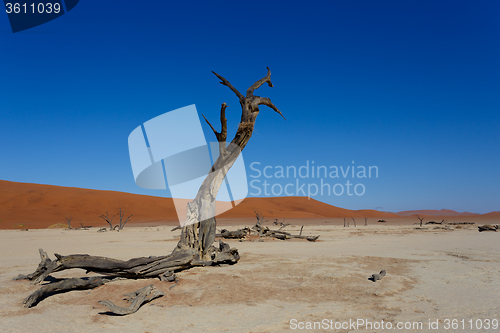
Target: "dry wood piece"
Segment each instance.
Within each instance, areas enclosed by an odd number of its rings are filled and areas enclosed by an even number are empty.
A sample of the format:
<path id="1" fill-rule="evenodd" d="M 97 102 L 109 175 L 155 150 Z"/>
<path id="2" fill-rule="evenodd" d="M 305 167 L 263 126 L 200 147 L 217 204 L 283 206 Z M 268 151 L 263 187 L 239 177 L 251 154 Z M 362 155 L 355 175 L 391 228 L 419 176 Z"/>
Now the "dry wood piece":
<path id="1" fill-rule="evenodd" d="M 376 274 L 372 274 L 370 278 L 369 278 L 371 281 L 375 282 L 382 279 L 386 274 L 386 271 L 385 270 L 381 270 L 380 273 Z"/>
<path id="2" fill-rule="evenodd" d="M 476 223 L 472 222 L 449 222 L 446 224 L 451 225 L 472 225 Z"/>
<path id="3" fill-rule="evenodd" d="M 45 285 L 23 300 L 24 306 L 29 308 L 36 305 L 40 301 L 46 297 L 52 295 L 56 292 L 63 292 L 71 290 L 77 290 L 92 289 L 96 287 L 101 286 L 112 279 L 100 277 L 91 277 L 89 278 L 71 278 L 65 279 L 61 281 L 55 282 Z"/>
<path id="4" fill-rule="evenodd" d="M 176 276 L 173 271 L 167 271 L 159 276 L 159 277 L 161 281 L 170 282 L 178 281 L 177 277 Z"/>
<path id="5" fill-rule="evenodd" d="M 126 315 L 131 314 L 137 312 L 140 307 L 144 304 L 156 298 L 164 296 L 165 294 L 164 292 L 157 289 L 153 285 L 149 285 L 134 292 L 124 295 L 124 299 L 131 303 L 129 307 L 121 307 L 117 306 L 108 300 L 97 302 L 106 306 L 110 311 L 118 315 Z"/>
<path id="6" fill-rule="evenodd" d="M 499 226 L 497 225 L 484 225 L 482 226 L 478 226 L 478 230 L 479 232 L 488 231 L 494 231 L 496 232 L 499 228 Z"/>

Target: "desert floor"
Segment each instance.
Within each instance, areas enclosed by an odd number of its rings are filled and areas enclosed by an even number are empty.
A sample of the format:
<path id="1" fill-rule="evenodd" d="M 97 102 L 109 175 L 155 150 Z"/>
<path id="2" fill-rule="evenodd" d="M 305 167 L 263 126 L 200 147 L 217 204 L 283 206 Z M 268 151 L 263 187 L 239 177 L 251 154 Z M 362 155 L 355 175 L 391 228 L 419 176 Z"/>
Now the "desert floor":
<path id="1" fill-rule="evenodd" d="M 38 288 L 25 280 L 11 280 L 16 276 L 33 272 L 39 263 L 38 249 L 42 248 L 53 258 L 53 253 L 68 254 L 83 253 L 126 259 L 134 257 L 167 254 L 175 247 L 180 231 L 170 232 L 171 226 L 145 227 L 126 227 L 123 231 L 98 233 L 96 228 L 87 230 L 42 229 L 25 231 L 15 230 L 0 230 L 0 332 L 279 332 L 297 327 L 294 331 L 300 331 L 299 326 L 324 320 L 334 327 L 323 327 L 314 331 L 345 332 L 378 332 L 395 331 L 396 324 L 417 325 L 412 323 L 422 322 L 422 329 L 402 328 L 401 332 L 492 332 L 500 330 L 486 329 L 489 320 L 500 319 L 500 232 L 478 232 L 475 226 L 451 230 L 435 229 L 431 224 L 424 230 L 416 230 L 414 224 L 359 226 L 355 228 L 336 225 L 306 225 L 304 235 L 321 235 L 317 243 L 303 240 L 281 241 L 226 241 L 240 251 L 241 259 L 236 265 L 223 267 L 200 267 L 178 273 L 179 283 L 161 282 L 157 279 L 117 281 L 92 290 L 67 292 L 50 296 L 31 309 L 23 308 L 22 300 Z M 106 314 L 106 308 L 97 302 L 107 299 L 124 306 L 121 296 L 152 283 L 165 292 L 165 296 L 145 305 L 134 314 L 121 317 Z M 54 278 L 85 276 L 84 270 L 69 270 L 55 273 Z M 375 283 L 367 278 L 383 269 L 387 271 L 386 277 Z M 457 319 L 459 327 L 447 329 L 447 319 Z M 285 229 L 298 233 L 300 224 Z M 429 320 L 438 325 L 438 329 L 429 329 Z M 345 325 L 359 320 L 360 327 Z M 370 320 L 372 328 L 360 320 Z M 386 329 L 388 321 L 394 329 Z M 484 329 L 475 329 L 481 323 Z"/>

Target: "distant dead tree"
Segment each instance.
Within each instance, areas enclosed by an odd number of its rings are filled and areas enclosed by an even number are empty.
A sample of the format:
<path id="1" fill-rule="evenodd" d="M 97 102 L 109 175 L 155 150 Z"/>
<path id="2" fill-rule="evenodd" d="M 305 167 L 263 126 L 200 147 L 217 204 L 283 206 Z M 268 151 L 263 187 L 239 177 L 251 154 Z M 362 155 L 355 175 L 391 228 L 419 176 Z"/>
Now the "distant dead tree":
<path id="1" fill-rule="evenodd" d="M 72 216 L 68 217 L 65 217 L 66 221 L 66 222 L 68 225 L 68 229 L 72 229 L 71 224 L 71 222 L 73 218 Z"/>
<path id="2" fill-rule="evenodd" d="M 344 218 L 344 227 L 346 227 L 346 218 Z"/>
<path id="3" fill-rule="evenodd" d="M 106 216 L 102 215 L 98 217 L 100 217 L 106 221 L 109 225 L 110 229 L 110 231 L 114 229 L 113 228 L 112 222 L 114 218 L 116 215 L 117 214 L 113 215 L 110 219 L 109 217 L 109 213 L 107 212 L 106 212 Z"/>
<path id="4" fill-rule="evenodd" d="M 119 211 L 119 224 L 117 225 L 118 231 L 122 230 L 123 229 L 125 225 L 133 215 L 129 215 L 125 220 L 123 220 L 125 213 L 125 211 L 122 211 L 122 209 L 120 206 Z"/>
<path id="5" fill-rule="evenodd" d="M 86 278 L 70 278 L 46 284 L 24 300 L 25 307 L 31 307 L 55 291 L 63 292 L 76 289 L 91 289 L 112 281 L 116 278 L 159 278 L 163 281 L 169 281 L 174 273 L 197 266 L 217 266 L 237 263 L 240 258 L 238 250 L 221 241 L 214 245 L 216 231 L 215 208 L 215 200 L 226 175 L 248 143 L 253 133 L 260 106 L 267 106 L 284 118 L 280 110 L 272 103 L 270 98 L 254 95 L 255 90 L 265 84 L 272 88 L 271 72 L 268 67 L 267 75 L 253 83 L 244 94 L 239 91 L 226 79 L 213 71 L 216 77 L 237 96 L 241 109 L 241 118 L 234 137 L 228 145 L 227 140 L 227 121 L 225 117 L 226 103 L 222 103 L 220 113 L 221 131 L 217 132 L 207 119 L 203 116 L 215 135 L 219 144 L 219 154 L 201 185 L 195 198 L 187 204 L 187 217 L 182 230 L 179 242 L 170 254 L 162 256 L 153 256 L 136 258 L 126 261 L 88 255 L 74 255 L 62 256 L 56 253 L 56 259 L 52 261 L 44 251 L 40 250 L 41 261 L 37 269 L 31 274 L 18 276 L 18 278 L 31 280 L 33 284 L 38 284 L 52 273 L 72 268 L 82 268 L 89 272 L 95 272 L 105 275 Z M 132 294 L 137 295 L 133 303 L 135 311 L 144 302 L 150 300 L 151 288 L 144 288 Z M 129 314 L 116 309 L 110 302 L 104 302 L 108 309 L 118 314 Z M 108 214 L 100 216 L 112 227 L 112 218 Z"/>
<path id="6" fill-rule="evenodd" d="M 351 217 L 352 221 L 353 219 L 354 227 L 356 227 L 356 223 L 355 219 Z"/>
<path id="7" fill-rule="evenodd" d="M 367 226 L 367 218 L 364 218 L 365 222 L 365 226 Z"/>
<path id="8" fill-rule="evenodd" d="M 421 216 L 416 215 L 416 216 L 420 221 L 420 227 L 422 227 L 422 223 L 424 219 L 424 218 L 419 217 Z"/>

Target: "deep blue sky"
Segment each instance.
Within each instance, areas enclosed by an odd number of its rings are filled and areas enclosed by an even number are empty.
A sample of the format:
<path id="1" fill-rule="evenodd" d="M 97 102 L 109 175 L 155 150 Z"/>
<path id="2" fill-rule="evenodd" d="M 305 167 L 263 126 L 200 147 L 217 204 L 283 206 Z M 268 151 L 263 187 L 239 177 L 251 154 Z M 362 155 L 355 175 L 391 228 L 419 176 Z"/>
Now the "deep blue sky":
<path id="1" fill-rule="evenodd" d="M 373 208 L 392 211 L 411 209 L 450 209 L 483 213 L 500 209 L 500 114 L 500 1 L 372 1 L 274 2 L 206 1 L 184 2 L 98 1 L 82 0 L 72 11 L 53 21 L 26 31 L 12 34 L 6 14 L 0 14 L 0 179 L 15 181 L 120 191 L 165 196 L 169 192 L 142 190 L 135 185 L 128 155 L 127 138 L 131 131 L 144 122 L 167 111 L 193 104 L 218 127 L 218 112 L 222 102 L 228 102 L 229 136 L 234 133 L 241 112 L 236 98 L 210 71 L 217 71 L 242 91 L 266 73 L 266 65 L 271 68 L 274 88 L 263 87 L 255 93 L 270 98 L 286 116 L 287 122 L 270 109 L 262 106 L 252 139 L 244 152 L 246 165 L 258 161 L 262 166 L 291 165 L 299 167 L 309 160 L 324 166 L 377 165 L 380 177 L 371 180 L 349 179 L 364 184 L 367 190 L 363 196 L 317 196 L 313 198 L 338 206 L 352 209 Z M 209 127 L 203 123 L 206 139 L 214 139 Z M 270 179 L 271 183 L 285 184 L 296 180 Z M 346 179 L 326 179 L 330 184 L 345 183 Z"/>

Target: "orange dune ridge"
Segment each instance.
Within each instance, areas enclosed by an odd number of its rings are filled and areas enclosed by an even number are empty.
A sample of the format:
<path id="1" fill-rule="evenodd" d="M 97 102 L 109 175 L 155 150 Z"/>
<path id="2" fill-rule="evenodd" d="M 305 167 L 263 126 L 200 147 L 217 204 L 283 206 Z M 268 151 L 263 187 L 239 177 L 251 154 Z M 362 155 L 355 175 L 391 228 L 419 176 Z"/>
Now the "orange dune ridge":
<path id="1" fill-rule="evenodd" d="M 65 225 L 65 217 L 73 217 L 71 227 L 80 227 L 80 223 L 86 226 L 107 226 L 106 222 L 98 217 L 107 212 L 112 216 L 118 213 L 119 208 L 125 211 L 125 217 L 134 214 L 129 223 L 135 225 L 153 223 L 172 225 L 177 225 L 178 221 L 173 199 L 168 198 L 109 191 L 14 182 L 0 180 L 0 229 L 45 228 L 58 224 Z M 397 213 L 383 212 L 375 210 L 350 210 L 337 207 L 306 197 L 281 197 L 259 198 L 247 198 L 234 208 L 218 216 L 221 220 L 254 219 L 256 210 L 268 219 L 294 218 L 299 219 L 345 218 L 374 218 L 379 219 L 408 217 L 412 215 L 416 215 L 437 217 L 470 216 L 494 218 L 500 217 L 500 212 L 493 212 L 483 215 L 443 210 L 439 211 L 423 210 L 408 211 Z M 113 219 L 113 224 L 118 223 L 118 215 Z"/>

